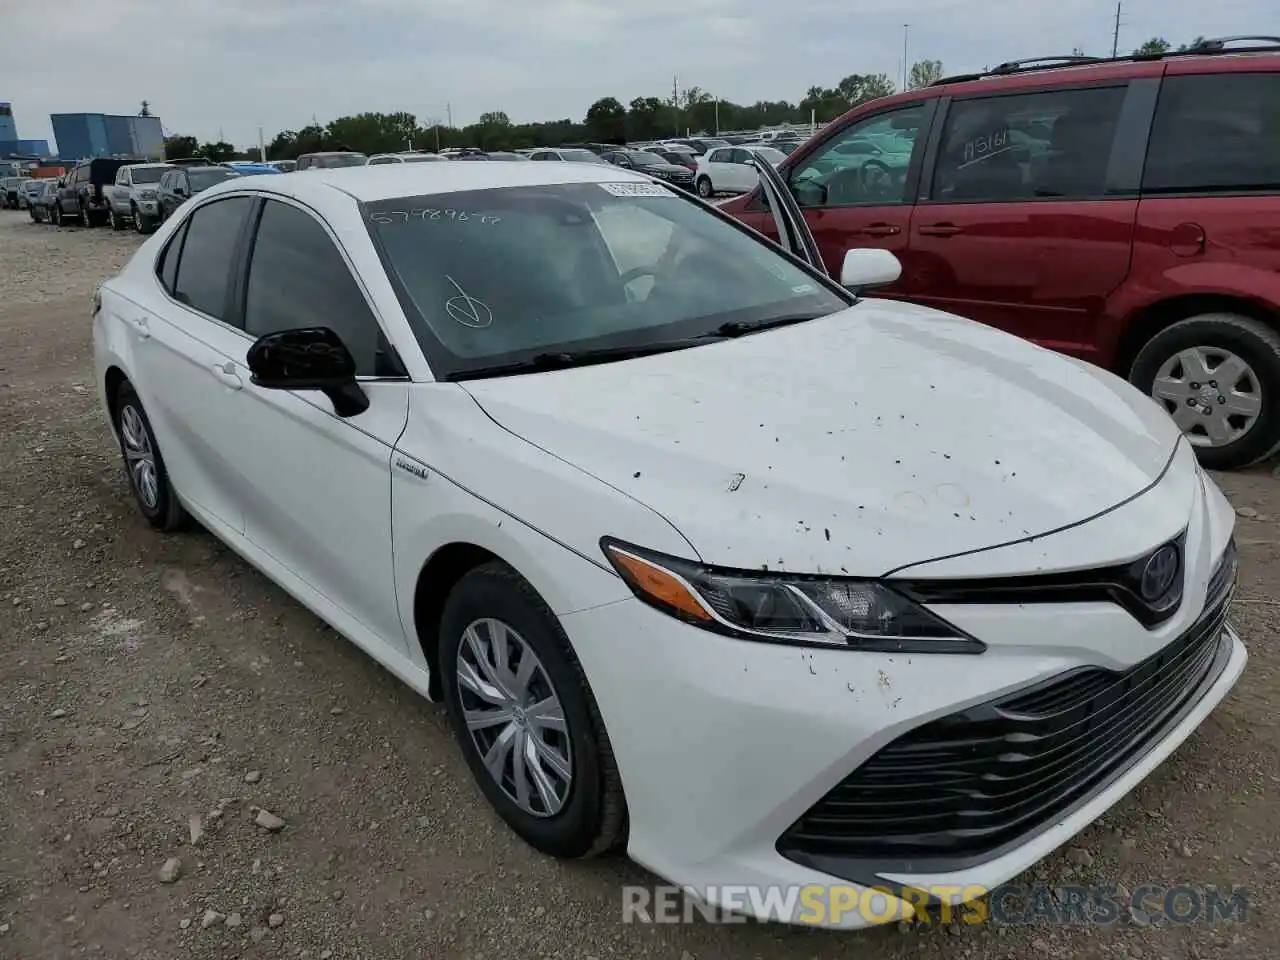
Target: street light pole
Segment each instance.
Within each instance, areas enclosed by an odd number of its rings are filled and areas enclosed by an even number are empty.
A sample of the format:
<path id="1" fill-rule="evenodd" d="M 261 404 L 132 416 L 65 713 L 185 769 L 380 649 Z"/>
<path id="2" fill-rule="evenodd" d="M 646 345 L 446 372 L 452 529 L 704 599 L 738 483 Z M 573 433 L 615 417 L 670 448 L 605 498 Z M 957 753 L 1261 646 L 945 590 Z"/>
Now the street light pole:
<path id="1" fill-rule="evenodd" d="M 909 69 L 908 56 L 909 24 L 903 24 L 904 33 L 903 38 L 903 70 L 902 89 L 906 91 L 908 84 Z"/>

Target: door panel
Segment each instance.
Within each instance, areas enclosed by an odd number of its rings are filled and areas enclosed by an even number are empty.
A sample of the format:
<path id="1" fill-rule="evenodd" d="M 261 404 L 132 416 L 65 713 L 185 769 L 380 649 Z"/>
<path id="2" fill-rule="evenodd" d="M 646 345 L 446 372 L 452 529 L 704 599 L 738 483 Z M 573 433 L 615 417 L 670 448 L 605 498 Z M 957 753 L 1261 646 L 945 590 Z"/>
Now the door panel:
<path id="1" fill-rule="evenodd" d="M 1112 163 L 1129 86 L 1121 84 L 1072 89 L 1057 88 L 1009 95 L 976 97 L 951 102 L 942 128 L 932 180 L 912 215 L 905 285 L 911 300 L 975 319 L 1058 350 L 1088 358 L 1094 356 L 1106 300 L 1128 277 L 1138 197 L 1127 163 Z"/>

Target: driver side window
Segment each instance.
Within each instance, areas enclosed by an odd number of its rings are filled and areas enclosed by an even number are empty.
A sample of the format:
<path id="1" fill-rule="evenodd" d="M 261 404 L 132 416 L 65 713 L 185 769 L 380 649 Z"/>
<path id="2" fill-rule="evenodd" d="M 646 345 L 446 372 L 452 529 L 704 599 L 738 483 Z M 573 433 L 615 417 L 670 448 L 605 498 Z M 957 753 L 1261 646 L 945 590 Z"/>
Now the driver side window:
<path id="1" fill-rule="evenodd" d="M 882 114 L 851 124 L 792 169 L 789 178 L 789 185 L 798 203 L 804 208 L 824 208 L 866 205 L 887 205 L 907 203 L 906 190 L 907 173 L 914 151 L 924 148 L 922 127 L 926 114 L 926 104 L 917 104 L 902 109 Z"/>

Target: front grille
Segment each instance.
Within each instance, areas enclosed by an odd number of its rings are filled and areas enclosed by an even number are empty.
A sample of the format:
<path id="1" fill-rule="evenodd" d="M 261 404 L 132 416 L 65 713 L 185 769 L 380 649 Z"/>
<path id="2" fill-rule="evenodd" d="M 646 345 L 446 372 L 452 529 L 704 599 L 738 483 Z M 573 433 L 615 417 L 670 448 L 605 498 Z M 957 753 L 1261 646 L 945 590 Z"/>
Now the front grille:
<path id="1" fill-rule="evenodd" d="M 1089 667 L 925 724 L 885 746 L 813 806 L 777 842 L 780 854 L 848 879 L 861 879 L 870 861 L 872 870 L 886 870 L 886 860 L 905 870 L 956 868 L 990 858 L 1054 821 L 1104 788 L 1191 706 L 1216 673 L 1215 666 L 1225 646 L 1223 631 L 1238 566 L 1232 543 L 1212 576 L 1204 613 L 1191 628 L 1152 657 L 1122 672 Z"/>

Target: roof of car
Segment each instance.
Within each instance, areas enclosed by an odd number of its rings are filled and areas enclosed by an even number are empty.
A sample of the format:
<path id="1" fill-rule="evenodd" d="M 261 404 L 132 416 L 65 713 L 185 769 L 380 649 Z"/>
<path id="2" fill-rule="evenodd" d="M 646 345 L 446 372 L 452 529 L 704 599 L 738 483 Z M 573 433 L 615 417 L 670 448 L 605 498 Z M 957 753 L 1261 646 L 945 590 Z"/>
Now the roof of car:
<path id="1" fill-rule="evenodd" d="M 251 186 L 305 201 L 318 196 L 321 191 L 335 189 L 363 202 L 411 196 L 511 187 L 531 187 L 578 183 L 652 182 L 642 175 L 602 164 L 549 164 L 523 160 L 503 163 L 463 163 L 391 164 L 314 170 L 303 177 L 262 178 Z M 225 182 L 207 190 L 206 195 L 243 189 L 250 177 Z"/>

